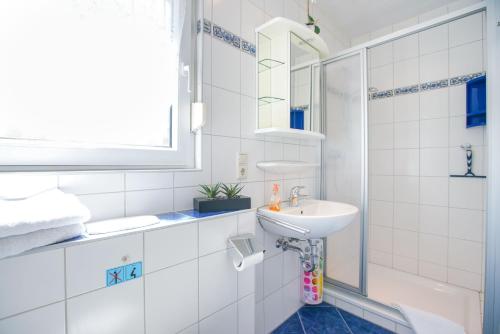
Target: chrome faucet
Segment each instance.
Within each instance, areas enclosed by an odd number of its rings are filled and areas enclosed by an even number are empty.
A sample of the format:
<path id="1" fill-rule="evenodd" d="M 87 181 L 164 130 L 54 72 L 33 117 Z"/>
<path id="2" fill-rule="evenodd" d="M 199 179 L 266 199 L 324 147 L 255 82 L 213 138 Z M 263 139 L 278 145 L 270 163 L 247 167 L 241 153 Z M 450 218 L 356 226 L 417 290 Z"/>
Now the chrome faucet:
<path id="1" fill-rule="evenodd" d="M 297 207 L 299 204 L 299 199 L 306 196 L 300 195 L 300 191 L 306 187 L 303 186 L 295 186 L 291 188 L 289 200 L 291 208 L 292 207 Z"/>

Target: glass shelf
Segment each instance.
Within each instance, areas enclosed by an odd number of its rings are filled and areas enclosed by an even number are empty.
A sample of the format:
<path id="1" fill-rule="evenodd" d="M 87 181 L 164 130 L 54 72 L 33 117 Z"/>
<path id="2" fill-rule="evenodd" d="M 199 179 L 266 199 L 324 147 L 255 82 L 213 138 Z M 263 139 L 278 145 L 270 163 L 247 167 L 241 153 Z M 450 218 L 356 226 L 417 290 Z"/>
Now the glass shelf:
<path id="1" fill-rule="evenodd" d="M 284 65 L 284 62 L 268 58 L 264 58 L 266 59 L 263 59 L 258 62 L 259 68 L 259 73 Z"/>
<path id="2" fill-rule="evenodd" d="M 262 96 L 264 97 L 259 97 L 259 106 L 265 105 L 277 102 L 283 101 L 286 99 L 282 98 L 269 96 Z"/>

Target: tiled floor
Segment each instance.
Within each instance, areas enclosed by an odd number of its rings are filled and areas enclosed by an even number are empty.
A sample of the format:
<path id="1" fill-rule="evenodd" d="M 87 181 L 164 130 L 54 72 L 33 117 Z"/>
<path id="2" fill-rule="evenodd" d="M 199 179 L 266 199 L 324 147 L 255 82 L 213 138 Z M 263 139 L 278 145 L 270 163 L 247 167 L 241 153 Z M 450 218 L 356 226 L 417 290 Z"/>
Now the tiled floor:
<path id="1" fill-rule="evenodd" d="M 276 329 L 272 334 L 336 334 L 340 333 L 344 334 L 388 334 L 392 332 L 336 307 L 326 303 L 314 306 L 310 305 L 304 306 L 295 313 Z"/>

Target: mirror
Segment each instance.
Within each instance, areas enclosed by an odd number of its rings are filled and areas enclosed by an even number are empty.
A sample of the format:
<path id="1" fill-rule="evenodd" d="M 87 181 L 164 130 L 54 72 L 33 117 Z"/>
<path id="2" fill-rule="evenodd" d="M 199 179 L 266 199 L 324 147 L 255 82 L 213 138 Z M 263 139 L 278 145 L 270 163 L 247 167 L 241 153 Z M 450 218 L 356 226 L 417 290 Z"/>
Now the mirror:
<path id="1" fill-rule="evenodd" d="M 290 34 L 290 124 L 290 128 L 314 131 L 319 131 L 319 94 L 319 67 L 317 64 L 320 58 L 319 52 L 303 39 L 292 32 Z"/>

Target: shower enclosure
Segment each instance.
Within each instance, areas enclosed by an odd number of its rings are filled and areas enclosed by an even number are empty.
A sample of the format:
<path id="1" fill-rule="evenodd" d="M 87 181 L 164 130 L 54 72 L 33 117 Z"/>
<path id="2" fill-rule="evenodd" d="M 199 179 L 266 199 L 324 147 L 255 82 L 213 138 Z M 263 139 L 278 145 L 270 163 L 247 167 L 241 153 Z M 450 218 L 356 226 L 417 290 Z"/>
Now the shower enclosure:
<path id="1" fill-rule="evenodd" d="M 365 279 L 366 257 L 364 250 L 364 244 L 366 220 L 366 137 L 366 74 L 365 70 L 366 56 L 366 50 L 361 50 L 323 63 L 323 119 L 323 130 L 326 136 L 322 149 L 322 184 L 321 195 L 323 199 L 348 203 L 360 208 L 360 214 L 355 222 L 349 225 L 346 229 L 326 238 L 326 256 L 327 260 L 325 275 L 327 280 L 346 288 L 366 295 Z"/>
<path id="2" fill-rule="evenodd" d="M 486 175 L 486 147 L 484 127 L 465 129 L 465 82 L 485 73 L 485 57 L 483 48 L 485 16 L 483 6 L 477 5 L 392 34 L 346 51 L 321 63 L 321 83 L 322 131 L 327 136 L 322 145 L 321 199 L 349 203 L 360 208 L 359 219 L 345 229 L 326 238 L 325 281 L 332 286 L 389 307 L 402 303 L 442 316 L 463 325 L 468 333 L 481 333 L 481 311 L 484 262 L 483 228 L 485 212 L 485 179 L 451 178 L 450 174 L 463 174 L 466 170 L 465 153 L 459 146 L 471 143 L 477 158 L 475 174 Z"/>

